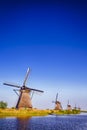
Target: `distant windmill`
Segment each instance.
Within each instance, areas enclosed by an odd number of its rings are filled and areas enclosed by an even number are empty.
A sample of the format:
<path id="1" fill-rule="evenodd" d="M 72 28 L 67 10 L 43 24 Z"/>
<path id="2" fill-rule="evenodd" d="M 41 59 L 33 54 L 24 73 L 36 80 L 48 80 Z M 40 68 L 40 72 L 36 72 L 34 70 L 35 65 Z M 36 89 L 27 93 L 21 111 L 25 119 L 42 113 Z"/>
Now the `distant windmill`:
<path id="1" fill-rule="evenodd" d="M 58 94 L 57 92 L 55 101 L 52 102 L 55 103 L 55 110 L 62 110 L 62 107 L 61 102 L 58 101 Z"/>
<path id="2" fill-rule="evenodd" d="M 25 85 L 30 71 L 30 69 L 28 68 L 24 81 L 22 86 L 12 84 L 8 83 L 4 83 L 2 84 L 7 85 L 13 87 L 20 88 L 18 89 L 20 91 L 19 95 L 16 91 L 17 91 L 15 88 L 14 90 L 19 97 L 16 105 L 17 110 L 19 108 L 32 108 L 31 97 L 30 96 L 30 92 L 34 92 L 34 91 L 43 93 L 43 91 L 41 90 L 30 88 Z"/>
<path id="3" fill-rule="evenodd" d="M 81 109 L 82 108 L 78 107 L 78 110 L 81 111 Z"/>
<path id="4" fill-rule="evenodd" d="M 77 110 L 76 103 L 74 109 L 75 110 Z"/>
<path id="5" fill-rule="evenodd" d="M 70 111 L 72 110 L 71 104 L 70 106 L 69 101 L 68 99 L 67 110 Z"/>

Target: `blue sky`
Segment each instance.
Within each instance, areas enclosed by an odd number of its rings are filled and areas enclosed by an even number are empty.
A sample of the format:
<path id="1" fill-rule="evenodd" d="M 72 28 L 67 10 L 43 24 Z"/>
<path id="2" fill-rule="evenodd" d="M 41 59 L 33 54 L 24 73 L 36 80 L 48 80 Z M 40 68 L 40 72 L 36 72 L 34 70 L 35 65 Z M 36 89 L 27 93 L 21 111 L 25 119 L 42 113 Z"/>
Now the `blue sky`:
<path id="1" fill-rule="evenodd" d="M 65 109 L 68 101 L 69 100 L 73 108 L 76 103 L 78 107 L 79 106 L 83 109 L 87 109 L 86 97 L 87 85 L 87 16 L 86 18 L 87 11 L 86 7 L 87 3 L 84 1 L 65 1 L 63 0 L 58 2 L 54 1 L 41 1 L 43 2 L 37 1 L 9 1 L 5 1 L 0 3 L 0 61 L 1 59 L 0 66 L 0 84 L 1 88 L 0 93 L 0 100 L 7 101 L 9 106 L 14 106 L 17 101 L 17 95 L 13 92 L 13 88 L 2 85 L 4 81 L 9 81 L 15 83 L 22 84 L 28 67 L 31 69 L 28 81 L 27 80 L 27 85 L 30 87 L 39 89 L 44 90 L 44 94 L 39 95 L 35 93 L 32 101 L 34 107 L 41 108 L 54 108 L 54 104 L 52 102 L 55 98 L 57 92 L 59 93 L 59 97 L 58 97 Z"/>

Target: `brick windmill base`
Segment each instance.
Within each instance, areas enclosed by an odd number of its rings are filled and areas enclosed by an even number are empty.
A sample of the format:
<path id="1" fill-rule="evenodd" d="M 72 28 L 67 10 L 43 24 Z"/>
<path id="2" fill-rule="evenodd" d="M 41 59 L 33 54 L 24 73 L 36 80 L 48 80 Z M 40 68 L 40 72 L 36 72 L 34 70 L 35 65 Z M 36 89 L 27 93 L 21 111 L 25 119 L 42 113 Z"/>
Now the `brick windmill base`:
<path id="1" fill-rule="evenodd" d="M 62 110 L 62 107 L 60 102 L 59 101 L 55 101 L 57 102 L 54 104 L 56 104 L 55 109 L 56 110 Z"/>
<path id="2" fill-rule="evenodd" d="M 20 90 L 20 94 L 16 107 L 17 109 L 22 108 L 31 108 L 32 110 L 31 98 L 30 100 L 29 90 Z"/>

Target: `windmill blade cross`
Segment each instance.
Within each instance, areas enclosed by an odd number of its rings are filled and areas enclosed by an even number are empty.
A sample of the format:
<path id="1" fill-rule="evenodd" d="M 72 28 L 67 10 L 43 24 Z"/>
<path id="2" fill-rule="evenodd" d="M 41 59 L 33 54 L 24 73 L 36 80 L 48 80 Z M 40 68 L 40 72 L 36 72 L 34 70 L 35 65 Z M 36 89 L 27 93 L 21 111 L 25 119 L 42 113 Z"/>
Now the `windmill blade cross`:
<path id="1" fill-rule="evenodd" d="M 3 85 L 5 85 L 13 87 L 21 88 L 21 86 L 8 83 L 3 83 Z"/>
<path id="2" fill-rule="evenodd" d="M 28 69 L 23 83 L 23 86 L 25 86 L 27 79 L 30 71 L 29 67 Z"/>

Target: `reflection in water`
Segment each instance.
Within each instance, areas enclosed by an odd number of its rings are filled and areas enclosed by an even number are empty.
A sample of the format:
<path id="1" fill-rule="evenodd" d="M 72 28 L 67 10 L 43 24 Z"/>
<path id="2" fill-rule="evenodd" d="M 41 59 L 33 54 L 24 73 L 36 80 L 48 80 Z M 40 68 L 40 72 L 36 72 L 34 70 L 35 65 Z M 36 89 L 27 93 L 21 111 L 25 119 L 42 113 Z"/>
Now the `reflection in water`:
<path id="1" fill-rule="evenodd" d="M 30 118 L 32 117 L 26 118 L 15 118 L 17 117 L 11 118 L 13 117 L 7 118 L 0 118 L 0 130 L 87 130 L 87 115 L 75 115 L 71 116 L 55 116 L 39 117 L 34 117 Z"/>
<path id="2" fill-rule="evenodd" d="M 29 124 L 31 117 L 26 118 L 22 118 L 10 117 L 3 117 L 5 118 L 0 118 L 0 130 L 32 130 L 28 127 L 30 127 L 30 122 Z"/>
<path id="3" fill-rule="evenodd" d="M 28 127 L 29 122 L 30 118 L 29 117 L 27 118 L 17 118 L 17 130 L 28 130 L 26 129 L 30 130 Z"/>

